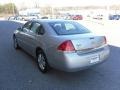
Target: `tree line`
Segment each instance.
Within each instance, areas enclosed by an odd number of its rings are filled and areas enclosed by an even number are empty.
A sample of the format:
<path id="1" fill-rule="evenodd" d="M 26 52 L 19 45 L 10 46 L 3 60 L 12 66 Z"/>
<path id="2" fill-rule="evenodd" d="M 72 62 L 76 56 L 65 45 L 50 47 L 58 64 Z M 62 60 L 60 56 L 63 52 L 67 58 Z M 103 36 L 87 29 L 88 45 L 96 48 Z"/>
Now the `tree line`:
<path id="1" fill-rule="evenodd" d="M 1 13 L 8 14 L 16 14 L 18 12 L 17 9 L 17 8 L 14 3 L 7 3 L 9 4 L 0 5 L 0 15 Z"/>

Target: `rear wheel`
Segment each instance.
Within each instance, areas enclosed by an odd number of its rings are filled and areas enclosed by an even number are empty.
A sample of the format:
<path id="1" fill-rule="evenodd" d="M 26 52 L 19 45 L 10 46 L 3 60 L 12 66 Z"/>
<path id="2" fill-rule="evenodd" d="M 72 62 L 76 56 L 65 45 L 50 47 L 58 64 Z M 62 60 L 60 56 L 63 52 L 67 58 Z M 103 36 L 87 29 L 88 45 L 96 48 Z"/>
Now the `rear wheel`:
<path id="1" fill-rule="evenodd" d="M 20 48 L 17 42 L 17 39 L 14 35 L 13 40 L 13 44 L 15 49 L 19 49 Z"/>
<path id="2" fill-rule="evenodd" d="M 46 73 L 49 69 L 49 66 L 47 62 L 47 59 L 44 53 L 42 52 L 44 51 L 39 50 L 37 54 L 37 58 L 38 66 L 40 70 L 42 73 Z"/>

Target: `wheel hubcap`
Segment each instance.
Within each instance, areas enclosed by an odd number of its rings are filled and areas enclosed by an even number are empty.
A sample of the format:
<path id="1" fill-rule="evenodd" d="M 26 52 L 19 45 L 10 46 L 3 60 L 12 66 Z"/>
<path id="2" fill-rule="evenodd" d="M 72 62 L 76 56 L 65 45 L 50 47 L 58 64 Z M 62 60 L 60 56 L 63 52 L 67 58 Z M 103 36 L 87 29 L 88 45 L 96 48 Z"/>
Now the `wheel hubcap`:
<path id="1" fill-rule="evenodd" d="M 44 56 L 41 54 L 39 54 L 38 59 L 38 63 L 40 68 L 43 70 L 45 69 L 45 66 L 46 64 Z"/>

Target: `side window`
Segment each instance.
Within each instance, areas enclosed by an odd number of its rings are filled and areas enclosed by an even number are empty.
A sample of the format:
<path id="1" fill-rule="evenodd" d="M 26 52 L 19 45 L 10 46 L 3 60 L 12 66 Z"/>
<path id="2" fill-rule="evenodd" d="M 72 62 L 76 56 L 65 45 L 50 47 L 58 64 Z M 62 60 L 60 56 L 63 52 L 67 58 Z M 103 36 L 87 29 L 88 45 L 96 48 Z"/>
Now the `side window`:
<path id="1" fill-rule="evenodd" d="M 39 29 L 40 25 L 39 23 L 33 23 L 31 29 L 32 32 L 36 33 L 37 29 Z"/>
<path id="2" fill-rule="evenodd" d="M 39 29 L 37 31 L 38 36 L 39 35 L 43 35 L 45 32 L 44 27 L 41 25 Z"/>
<path id="3" fill-rule="evenodd" d="M 30 29 L 32 24 L 32 22 L 27 22 L 23 27 L 23 28 Z"/>
<path id="4" fill-rule="evenodd" d="M 66 30 L 76 30 L 76 28 L 73 24 L 67 23 L 65 23 L 65 26 Z"/>
<path id="5" fill-rule="evenodd" d="M 41 24 L 39 23 L 33 23 L 31 29 L 31 31 L 39 35 L 40 35 L 44 34 L 44 30 Z"/>

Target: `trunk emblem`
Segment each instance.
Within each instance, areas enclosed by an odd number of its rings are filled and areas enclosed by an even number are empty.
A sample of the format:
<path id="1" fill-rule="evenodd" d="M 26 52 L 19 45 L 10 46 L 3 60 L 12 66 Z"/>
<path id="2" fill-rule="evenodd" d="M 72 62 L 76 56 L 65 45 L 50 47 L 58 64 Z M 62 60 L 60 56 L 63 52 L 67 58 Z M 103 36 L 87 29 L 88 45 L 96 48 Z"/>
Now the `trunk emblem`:
<path id="1" fill-rule="evenodd" d="M 80 44 L 76 44 L 77 48 L 80 49 L 82 45 Z"/>
<path id="2" fill-rule="evenodd" d="M 78 47 L 79 47 L 82 45 L 80 44 L 75 45 Z"/>

